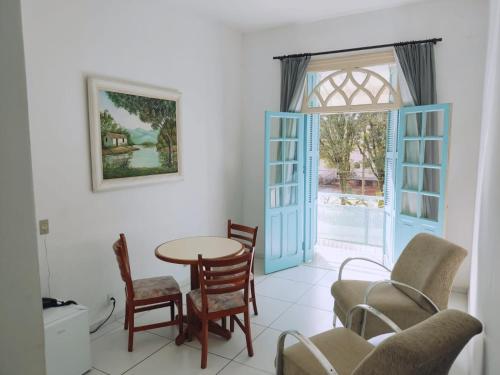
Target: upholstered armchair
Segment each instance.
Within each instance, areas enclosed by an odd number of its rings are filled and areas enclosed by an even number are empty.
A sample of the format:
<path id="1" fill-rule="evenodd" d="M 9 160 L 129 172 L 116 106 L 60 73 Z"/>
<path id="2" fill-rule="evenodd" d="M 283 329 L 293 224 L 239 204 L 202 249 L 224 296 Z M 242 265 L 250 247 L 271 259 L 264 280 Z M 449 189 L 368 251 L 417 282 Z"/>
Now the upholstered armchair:
<path id="1" fill-rule="evenodd" d="M 332 285 L 331 292 L 334 298 L 334 328 L 337 316 L 346 327 L 347 319 L 347 312 L 353 307 L 359 304 L 367 304 L 382 312 L 403 329 L 410 327 L 428 318 L 437 312 L 448 307 L 448 301 L 454 278 L 459 267 L 467 253 L 464 249 L 446 240 L 426 233 L 420 233 L 409 242 L 396 263 L 390 275 L 390 279 L 374 282 L 342 279 L 344 267 L 352 261 L 367 261 L 375 263 L 389 271 L 385 266 L 369 259 L 361 258 L 349 258 L 344 261 L 339 270 L 338 280 Z M 352 318 L 352 329 L 367 339 L 388 332 L 388 327 L 379 320 L 364 312 L 357 312 Z"/>
<path id="2" fill-rule="evenodd" d="M 350 324 L 354 313 L 364 311 L 397 332 L 390 336 L 376 347 L 348 328 L 336 328 L 310 338 L 305 337 L 296 331 L 285 331 L 279 336 L 276 362 L 276 375 L 382 375 L 393 374 L 416 375 L 443 375 L 448 373 L 457 356 L 471 338 L 482 331 L 482 324 L 472 316 L 456 310 L 444 310 L 410 328 L 402 331 L 385 315 L 366 305 L 355 306 L 346 316 Z M 287 335 L 293 335 L 300 342 L 284 349 L 284 344 Z"/>

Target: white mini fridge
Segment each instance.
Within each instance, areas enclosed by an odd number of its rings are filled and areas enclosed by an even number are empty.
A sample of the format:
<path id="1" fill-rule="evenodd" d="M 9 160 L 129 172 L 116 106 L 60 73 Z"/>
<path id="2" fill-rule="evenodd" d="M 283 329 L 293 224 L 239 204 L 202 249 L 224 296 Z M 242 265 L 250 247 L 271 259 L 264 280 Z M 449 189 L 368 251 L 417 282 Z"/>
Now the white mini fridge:
<path id="1" fill-rule="evenodd" d="M 44 326 L 45 332 L 45 352 L 47 375 L 81 375 L 90 370 L 92 366 L 90 351 L 90 342 L 88 309 L 80 305 L 70 305 L 66 306 L 50 308 L 43 311 Z"/>

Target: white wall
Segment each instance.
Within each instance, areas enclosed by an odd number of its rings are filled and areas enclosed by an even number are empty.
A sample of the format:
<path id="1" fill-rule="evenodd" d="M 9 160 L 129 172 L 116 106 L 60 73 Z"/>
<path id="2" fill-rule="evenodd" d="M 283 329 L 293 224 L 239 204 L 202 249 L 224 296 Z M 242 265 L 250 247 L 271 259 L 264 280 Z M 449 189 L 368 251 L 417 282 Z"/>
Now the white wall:
<path id="1" fill-rule="evenodd" d="M 37 245 L 29 130 L 25 67 L 24 62 L 20 0 L 0 1 L 0 177 L 0 354 L 0 374 L 18 375 L 34 375 L 45 374 L 44 351 L 40 281 L 38 271 Z"/>
<path id="2" fill-rule="evenodd" d="M 38 218 L 49 218 L 51 233 L 45 237 L 50 268 L 52 295 L 62 299 L 71 298 L 91 308 L 91 322 L 103 316 L 107 293 L 112 293 L 121 300 L 117 309 L 123 309 L 123 287 L 111 246 L 121 231 L 127 234 L 132 271 L 134 278 L 173 274 L 181 284 L 188 281 L 187 267 L 163 263 L 154 257 L 154 247 L 165 241 L 187 235 L 224 234 L 227 218 L 240 219 L 242 205 L 240 197 L 240 81 L 241 35 L 216 23 L 174 9 L 161 0 L 126 1 L 112 0 L 107 1 L 23 0 L 23 9 L 35 193 Z M 182 117 L 184 181 L 99 193 L 91 192 L 90 155 L 85 76 L 95 74 L 177 89 L 183 93 Z M 45 259 L 44 238 L 39 238 L 42 258 L 41 266 L 43 293 L 47 295 L 47 271 Z"/>
<path id="3" fill-rule="evenodd" d="M 471 312 L 484 323 L 485 335 L 476 339 L 474 343 L 473 357 L 471 361 L 474 367 L 473 374 L 497 374 L 500 368 L 500 359 L 498 355 L 498 349 L 500 345 L 500 327 L 498 319 L 500 312 L 500 279 L 498 268 L 500 261 L 499 245 L 500 241 L 500 201 L 498 197 L 500 182 L 500 154 L 497 149 L 500 142 L 500 32 L 500 0 L 490 0 L 490 21 L 487 62 L 485 77 L 484 99 L 481 138 L 481 153 L 478 168 L 478 184 L 476 216 L 474 239 L 474 250 L 472 259 L 470 300 Z"/>
<path id="4" fill-rule="evenodd" d="M 284 54 L 318 51 L 443 36 L 444 42 L 436 46 L 437 84 L 439 102 L 453 102 L 453 110 L 447 197 L 448 201 L 446 235 L 449 239 L 471 250 L 474 203 L 478 155 L 483 67 L 484 63 L 486 26 L 484 20 L 486 16 L 486 1 L 458 0 L 446 0 L 421 3 L 402 7 L 323 21 L 310 24 L 303 24 L 246 34 L 243 43 L 243 140 L 248 146 L 243 150 L 244 190 L 244 221 L 258 224 L 263 227 L 263 168 L 264 144 L 263 119 L 265 110 L 278 110 L 280 91 L 280 65 L 272 56 Z M 455 287 L 465 289 L 468 285 L 469 260 L 467 258 L 457 277 Z M 262 251 L 263 245 L 261 236 L 257 251 Z"/>

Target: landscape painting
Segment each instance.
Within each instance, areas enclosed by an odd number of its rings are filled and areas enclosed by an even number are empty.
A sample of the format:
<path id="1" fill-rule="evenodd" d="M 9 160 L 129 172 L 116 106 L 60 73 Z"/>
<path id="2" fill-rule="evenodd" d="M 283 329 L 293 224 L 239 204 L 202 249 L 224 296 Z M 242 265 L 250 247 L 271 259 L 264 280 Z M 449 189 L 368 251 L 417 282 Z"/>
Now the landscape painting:
<path id="1" fill-rule="evenodd" d="M 179 110 L 180 94 L 172 90 L 146 87 L 134 84 L 98 79 L 89 79 L 89 104 L 90 108 L 94 190 L 164 181 L 166 177 L 180 177 L 179 138 Z"/>

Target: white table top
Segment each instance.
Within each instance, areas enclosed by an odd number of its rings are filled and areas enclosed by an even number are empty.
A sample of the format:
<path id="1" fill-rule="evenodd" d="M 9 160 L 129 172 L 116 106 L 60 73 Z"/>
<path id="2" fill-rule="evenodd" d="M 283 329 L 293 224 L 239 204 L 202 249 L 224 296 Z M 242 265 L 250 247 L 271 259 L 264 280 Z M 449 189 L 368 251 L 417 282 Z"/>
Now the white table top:
<path id="1" fill-rule="evenodd" d="M 243 249 L 243 245 L 239 242 L 235 240 L 223 237 L 207 236 L 200 236 L 198 237 L 191 237 L 178 239 L 167 242 L 157 247 L 155 253 L 158 258 L 168 262 L 183 264 L 196 264 L 198 260 L 198 254 L 202 254 L 203 258 L 218 258 L 232 256 L 240 253 Z"/>

